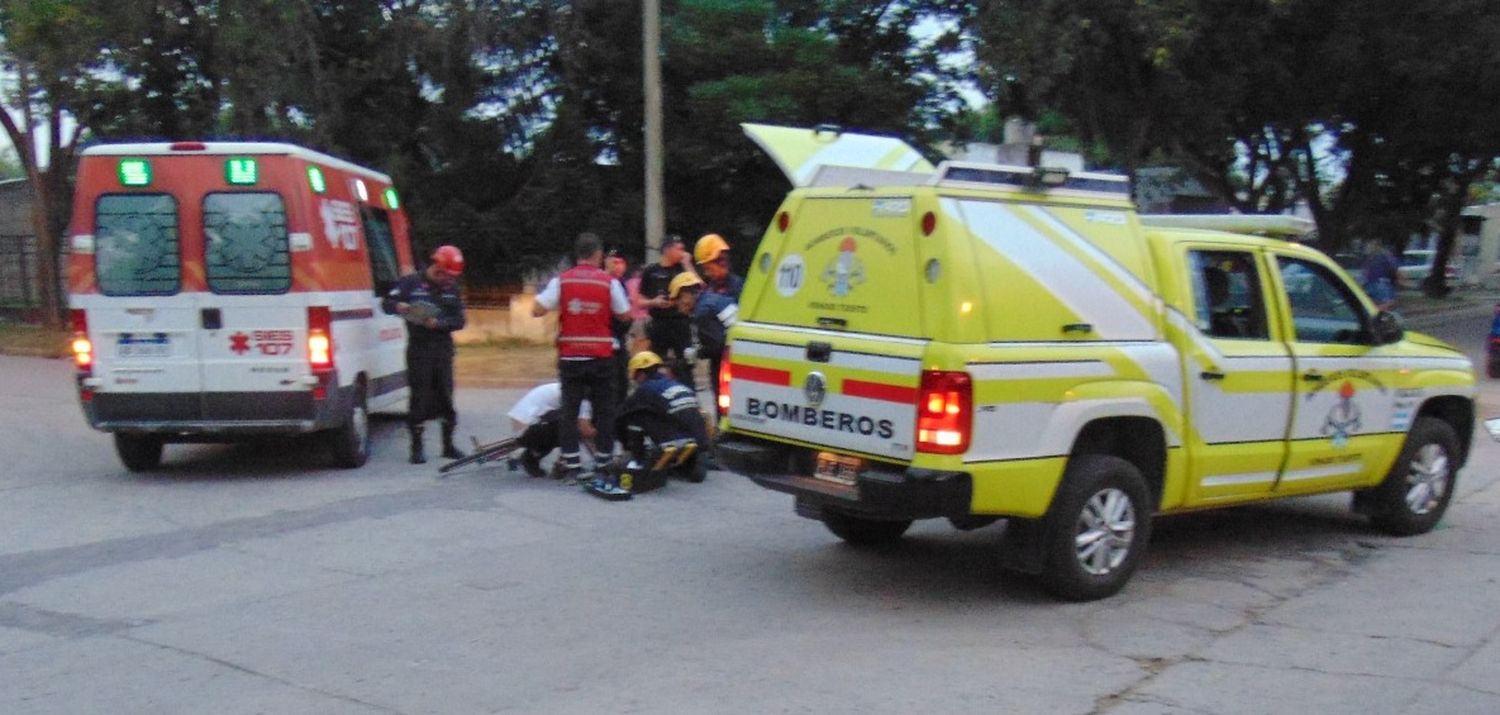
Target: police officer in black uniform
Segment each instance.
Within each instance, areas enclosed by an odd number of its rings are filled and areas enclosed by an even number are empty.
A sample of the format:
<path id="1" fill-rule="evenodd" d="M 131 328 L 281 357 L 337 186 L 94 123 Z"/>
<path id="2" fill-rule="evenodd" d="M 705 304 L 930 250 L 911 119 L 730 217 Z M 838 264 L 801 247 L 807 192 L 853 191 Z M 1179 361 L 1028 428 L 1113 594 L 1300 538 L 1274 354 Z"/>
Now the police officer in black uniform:
<path id="1" fill-rule="evenodd" d="M 453 405 L 454 379 L 453 375 L 454 349 L 452 333 L 463 328 L 466 321 L 458 281 L 464 266 L 462 253 L 455 246 L 445 245 L 437 248 L 431 256 L 431 263 L 425 270 L 405 276 L 392 288 L 382 302 L 384 313 L 404 316 L 408 322 L 407 378 L 410 389 L 408 424 L 411 439 L 410 463 L 421 464 L 426 462 L 423 444 L 424 421 L 439 418 L 442 430 L 442 457 L 456 460 L 465 456 L 452 442 L 456 425 L 456 412 Z"/>
<path id="2" fill-rule="evenodd" d="M 677 379 L 688 386 L 694 386 L 692 364 L 688 359 L 688 349 L 692 344 L 692 332 L 690 316 L 677 309 L 669 296 L 669 287 L 673 278 L 685 272 L 694 272 L 692 256 L 686 252 L 681 236 L 669 235 L 663 239 L 660 262 L 645 267 L 642 271 L 639 292 L 649 310 L 650 319 L 646 328 L 646 335 L 651 344 L 651 350 L 663 359 Z"/>

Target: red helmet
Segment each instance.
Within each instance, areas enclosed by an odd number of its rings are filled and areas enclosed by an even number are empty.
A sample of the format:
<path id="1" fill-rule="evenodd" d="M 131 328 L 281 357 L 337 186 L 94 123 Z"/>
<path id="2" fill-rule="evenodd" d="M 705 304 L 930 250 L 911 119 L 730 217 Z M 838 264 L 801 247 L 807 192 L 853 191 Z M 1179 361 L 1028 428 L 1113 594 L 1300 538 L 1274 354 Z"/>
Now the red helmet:
<path id="1" fill-rule="evenodd" d="M 464 260 L 461 250 L 451 245 L 438 246 L 431 256 L 433 264 L 445 271 L 457 275 L 462 274 L 464 267 Z"/>

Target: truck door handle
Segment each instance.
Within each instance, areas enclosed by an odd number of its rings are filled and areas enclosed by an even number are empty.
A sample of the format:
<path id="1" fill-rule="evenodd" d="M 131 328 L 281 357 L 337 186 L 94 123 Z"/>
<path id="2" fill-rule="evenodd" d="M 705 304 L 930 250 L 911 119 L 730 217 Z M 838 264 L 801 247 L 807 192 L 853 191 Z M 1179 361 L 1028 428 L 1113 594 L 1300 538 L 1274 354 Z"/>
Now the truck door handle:
<path id="1" fill-rule="evenodd" d="M 222 328 L 222 318 L 221 309 L 217 308 L 205 308 L 201 310 L 201 323 L 204 330 L 218 330 Z"/>
<path id="2" fill-rule="evenodd" d="M 1088 334 L 1094 332 L 1093 324 L 1087 323 L 1070 323 L 1062 326 L 1062 332 L 1065 334 L 1077 333 L 1082 334 Z"/>
<path id="3" fill-rule="evenodd" d="M 1315 370 L 1311 370 L 1303 374 L 1302 379 L 1306 382 L 1322 382 L 1327 378 L 1320 372 Z"/>
<path id="4" fill-rule="evenodd" d="M 1205 370 L 1200 372 L 1200 378 L 1207 381 L 1219 381 L 1224 380 L 1226 376 L 1225 373 L 1215 370 Z"/>

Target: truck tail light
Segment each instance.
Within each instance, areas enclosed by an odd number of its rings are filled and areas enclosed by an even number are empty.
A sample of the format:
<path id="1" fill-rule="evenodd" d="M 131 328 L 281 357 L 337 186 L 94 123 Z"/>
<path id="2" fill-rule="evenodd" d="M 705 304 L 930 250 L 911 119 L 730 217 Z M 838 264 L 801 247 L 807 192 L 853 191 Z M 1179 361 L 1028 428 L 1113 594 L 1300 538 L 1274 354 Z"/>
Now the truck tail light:
<path id="1" fill-rule="evenodd" d="M 967 372 L 928 370 L 922 372 L 918 403 L 916 448 L 920 452 L 939 454 L 960 454 L 967 450 L 972 430 L 972 381 Z"/>
<path id="2" fill-rule="evenodd" d="M 731 353 L 730 348 L 726 346 L 723 351 L 721 359 L 719 372 L 716 378 L 718 382 L 717 411 L 720 416 L 725 416 L 729 413 L 731 402 L 731 363 L 730 359 Z"/>
<path id="3" fill-rule="evenodd" d="M 73 334 L 71 345 L 76 367 L 80 373 L 86 376 L 91 374 L 94 360 L 94 349 L 88 334 L 87 317 L 84 309 L 72 309 L 70 313 Z"/>

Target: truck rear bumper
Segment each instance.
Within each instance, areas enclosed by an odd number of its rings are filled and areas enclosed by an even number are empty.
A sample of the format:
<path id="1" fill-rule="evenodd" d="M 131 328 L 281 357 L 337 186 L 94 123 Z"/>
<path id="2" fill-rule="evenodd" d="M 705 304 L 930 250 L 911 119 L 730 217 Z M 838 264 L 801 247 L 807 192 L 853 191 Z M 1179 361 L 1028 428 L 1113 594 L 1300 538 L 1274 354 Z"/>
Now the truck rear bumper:
<path id="1" fill-rule="evenodd" d="M 798 513 L 816 519 L 824 509 L 880 519 L 916 519 L 963 516 L 969 514 L 972 495 L 972 478 L 968 472 L 941 471 L 872 463 L 856 477 L 854 486 L 813 478 L 816 451 L 739 435 L 725 435 L 717 444 L 719 462 L 723 468 L 747 476 L 764 488 L 795 495 Z"/>

